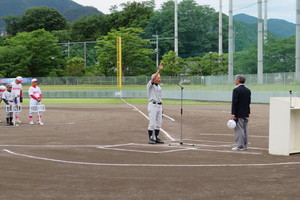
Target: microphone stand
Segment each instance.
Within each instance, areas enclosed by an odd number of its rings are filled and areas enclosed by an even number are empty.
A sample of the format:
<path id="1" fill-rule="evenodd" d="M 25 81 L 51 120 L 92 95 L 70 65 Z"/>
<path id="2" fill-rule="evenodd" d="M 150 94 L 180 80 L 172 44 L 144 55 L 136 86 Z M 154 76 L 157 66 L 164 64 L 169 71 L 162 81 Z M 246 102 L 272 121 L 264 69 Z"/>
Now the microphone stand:
<path id="1" fill-rule="evenodd" d="M 181 88 L 181 107 L 180 112 L 181 110 L 180 126 L 180 145 L 183 145 L 183 92 L 184 88 L 180 83 L 176 84 Z M 186 144 L 184 145 L 195 146 L 194 144 L 193 144 Z M 169 144 L 170 147 L 172 144 Z"/>
<path id="2" fill-rule="evenodd" d="M 183 93 L 184 87 L 182 85 L 178 84 L 178 85 L 181 89 L 181 136 L 180 145 L 183 145 L 183 133 L 182 135 L 183 129 Z"/>

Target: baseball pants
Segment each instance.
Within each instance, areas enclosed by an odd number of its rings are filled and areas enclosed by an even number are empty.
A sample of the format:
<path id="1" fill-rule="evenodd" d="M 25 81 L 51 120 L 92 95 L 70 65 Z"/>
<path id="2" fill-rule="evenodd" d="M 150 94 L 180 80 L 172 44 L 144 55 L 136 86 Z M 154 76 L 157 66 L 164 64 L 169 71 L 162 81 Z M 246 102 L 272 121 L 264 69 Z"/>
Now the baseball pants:
<path id="1" fill-rule="evenodd" d="M 13 112 L 6 112 L 6 118 L 14 117 L 13 116 Z M 14 105 L 14 102 L 9 102 L 9 103 Z"/>
<path id="2" fill-rule="evenodd" d="M 235 135 L 236 143 L 238 148 L 247 148 L 248 140 L 248 123 L 249 119 L 245 118 L 237 118 L 237 123 L 235 129 Z"/>
<path id="3" fill-rule="evenodd" d="M 34 99 L 30 99 L 30 106 L 33 106 L 40 105 L 40 102 L 39 102 Z M 29 111 L 29 116 L 33 116 L 33 111 L 32 113 L 30 109 Z M 38 112 L 38 116 L 42 116 L 42 112 Z"/>
<path id="4" fill-rule="evenodd" d="M 162 125 L 162 105 L 154 104 L 152 103 L 154 102 L 149 102 L 148 106 L 149 118 L 149 123 L 148 130 L 160 130 L 160 129 Z"/>
<path id="5" fill-rule="evenodd" d="M 16 98 L 17 102 L 17 105 L 20 105 L 21 104 L 20 99 L 20 97 L 18 97 Z M 20 112 L 16 112 L 15 114 L 16 118 L 19 118 Z"/>
<path id="6" fill-rule="evenodd" d="M 6 118 L 14 117 L 13 116 L 13 112 L 6 112 Z"/>

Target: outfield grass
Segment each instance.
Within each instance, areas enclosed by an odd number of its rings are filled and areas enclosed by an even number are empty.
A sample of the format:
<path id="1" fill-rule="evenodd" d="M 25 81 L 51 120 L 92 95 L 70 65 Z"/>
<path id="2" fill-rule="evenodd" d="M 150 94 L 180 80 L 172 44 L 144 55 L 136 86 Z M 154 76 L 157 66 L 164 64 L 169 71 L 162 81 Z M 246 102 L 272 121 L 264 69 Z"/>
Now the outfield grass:
<path id="1" fill-rule="evenodd" d="M 109 98 L 62 98 L 58 99 L 46 98 L 42 100 L 42 104 L 93 104 L 125 104 L 124 102 L 119 99 Z M 229 103 L 211 102 L 204 102 L 198 101 L 184 100 L 183 103 L 185 105 L 225 105 Z M 131 99 L 125 99 L 128 103 L 137 105 L 138 104 L 146 104 L 148 103 L 147 99 L 133 98 L 134 99 L 129 98 Z M 182 101 L 176 100 L 165 100 L 163 101 L 164 105 L 180 105 Z M 24 104 L 29 104 L 29 99 L 24 99 Z"/>
<path id="2" fill-rule="evenodd" d="M 40 86 L 43 92 L 44 91 L 116 91 L 121 90 L 115 86 L 97 85 L 42 85 Z M 300 91 L 300 85 L 249 85 L 248 87 L 253 91 L 287 91 L 291 90 L 296 91 Z M 188 85 L 184 86 L 187 90 L 204 91 L 230 91 L 235 87 L 233 83 L 232 85 L 214 85 L 210 86 L 200 85 Z M 146 85 L 129 85 L 127 86 L 123 86 L 122 90 L 127 91 L 142 90 L 146 90 Z M 162 85 L 163 88 L 169 90 L 177 90 L 179 86 L 175 85 Z M 23 91 L 27 91 L 29 87 L 28 85 L 24 86 L 23 87 Z"/>

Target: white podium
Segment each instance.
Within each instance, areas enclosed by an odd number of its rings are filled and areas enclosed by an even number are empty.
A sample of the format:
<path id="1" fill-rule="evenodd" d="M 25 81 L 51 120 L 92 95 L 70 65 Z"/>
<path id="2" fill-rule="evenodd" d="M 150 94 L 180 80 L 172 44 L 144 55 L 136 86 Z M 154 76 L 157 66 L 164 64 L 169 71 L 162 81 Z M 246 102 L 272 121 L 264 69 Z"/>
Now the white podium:
<path id="1" fill-rule="evenodd" d="M 270 99 L 270 112 L 269 135 L 269 153 L 275 155 L 285 155 L 287 156 L 294 153 L 300 153 L 300 98 L 279 97 L 275 97 Z"/>

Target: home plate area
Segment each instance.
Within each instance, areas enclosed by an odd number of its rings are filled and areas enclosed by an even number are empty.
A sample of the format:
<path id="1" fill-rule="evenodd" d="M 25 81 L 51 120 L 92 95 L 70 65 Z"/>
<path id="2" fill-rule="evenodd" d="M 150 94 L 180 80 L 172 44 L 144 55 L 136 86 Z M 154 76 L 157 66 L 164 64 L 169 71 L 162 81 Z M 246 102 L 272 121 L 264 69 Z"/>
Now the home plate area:
<path id="1" fill-rule="evenodd" d="M 262 154 L 261 152 L 250 150 L 252 151 L 232 151 L 233 143 L 223 144 L 218 144 L 218 142 L 201 140 L 194 140 L 184 139 L 181 146 L 180 141 L 167 141 L 167 143 L 162 145 L 141 144 L 137 143 L 120 144 L 114 145 L 110 145 L 100 146 L 96 148 L 107 150 L 119 151 L 128 152 L 132 152 L 152 154 L 162 154 L 179 152 L 186 151 L 204 151 L 220 153 L 229 153 L 252 154 Z M 267 149 L 253 147 L 248 149 L 263 150 Z"/>

